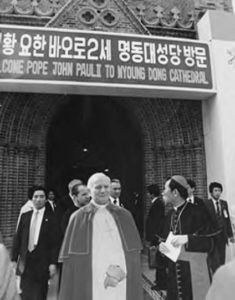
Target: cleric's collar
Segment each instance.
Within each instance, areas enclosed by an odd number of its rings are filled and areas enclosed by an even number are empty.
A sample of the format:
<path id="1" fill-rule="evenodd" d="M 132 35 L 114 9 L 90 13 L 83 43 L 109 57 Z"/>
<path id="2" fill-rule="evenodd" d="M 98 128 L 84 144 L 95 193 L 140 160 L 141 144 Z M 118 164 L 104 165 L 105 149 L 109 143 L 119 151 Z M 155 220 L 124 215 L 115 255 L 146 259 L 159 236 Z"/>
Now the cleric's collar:
<path id="1" fill-rule="evenodd" d="M 103 205 L 98 204 L 93 200 L 95 199 L 91 199 L 90 203 L 94 205 L 95 207 L 100 208 L 104 208 L 108 206 L 109 202 L 107 202 L 107 203 Z"/>

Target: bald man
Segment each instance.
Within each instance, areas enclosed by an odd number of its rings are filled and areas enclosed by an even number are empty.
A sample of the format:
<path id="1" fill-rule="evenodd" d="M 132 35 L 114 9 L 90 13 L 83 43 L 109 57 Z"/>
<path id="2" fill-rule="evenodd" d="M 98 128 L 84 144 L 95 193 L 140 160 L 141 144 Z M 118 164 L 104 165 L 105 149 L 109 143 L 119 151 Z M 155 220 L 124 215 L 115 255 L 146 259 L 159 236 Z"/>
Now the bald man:
<path id="1" fill-rule="evenodd" d="M 75 185 L 79 185 L 83 184 L 81 180 L 79 179 L 72 179 L 68 184 L 68 190 L 69 194 L 62 198 L 60 200 L 59 204 L 63 212 L 63 213 L 69 208 L 74 205 L 73 204 L 72 190 Z"/>
<path id="2" fill-rule="evenodd" d="M 121 300 L 142 300 L 141 268 L 140 261 L 141 241 L 133 219 L 130 213 L 125 209 L 111 203 L 109 199 L 110 195 L 110 178 L 102 173 L 95 173 L 89 178 L 87 186 L 90 190 L 91 200 L 89 204 L 81 208 L 71 216 L 66 232 L 59 259 L 63 264 L 61 287 L 59 296 L 59 300 Z"/>
<path id="3" fill-rule="evenodd" d="M 72 187 L 71 194 L 73 202 L 73 205 L 68 208 L 65 212 L 62 219 L 61 223 L 61 227 L 62 235 L 64 236 L 67 226 L 69 222 L 70 216 L 77 210 L 89 203 L 90 199 L 90 194 L 88 189 L 85 185 L 81 184 L 77 184 Z"/>

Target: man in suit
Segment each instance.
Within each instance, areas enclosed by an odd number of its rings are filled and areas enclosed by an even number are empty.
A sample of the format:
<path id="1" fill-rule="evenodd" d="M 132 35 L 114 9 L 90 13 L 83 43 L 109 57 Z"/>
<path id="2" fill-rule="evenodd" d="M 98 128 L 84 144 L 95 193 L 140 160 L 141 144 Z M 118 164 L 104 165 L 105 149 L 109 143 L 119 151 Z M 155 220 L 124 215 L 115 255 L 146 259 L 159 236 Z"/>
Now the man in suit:
<path id="1" fill-rule="evenodd" d="M 146 240 L 154 244 L 154 240 L 156 239 L 156 234 L 160 235 L 164 222 L 165 215 L 164 212 L 165 209 L 164 204 L 160 195 L 160 190 L 157 184 L 152 184 L 147 187 L 148 196 L 150 197 L 151 201 L 151 205 L 147 219 L 146 224 Z"/>
<path id="2" fill-rule="evenodd" d="M 203 200 L 200 198 L 194 195 L 196 188 L 196 184 L 193 180 L 189 179 L 187 180 L 188 186 L 188 196 L 187 201 L 191 203 L 196 206 L 200 207 L 204 212 L 204 214 L 203 214 L 205 219 L 204 222 L 208 222 L 208 219 L 210 219 L 210 215 L 209 214 L 206 206 Z M 211 230 L 216 236 L 216 229 L 211 226 Z"/>
<path id="3" fill-rule="evenodd" d="M 57 205 L 56 201 L 57 203 L 56 191 L 53 189 L 48 189 L 48 200 L 47 198 L 48 205 L 49 203 L 53 212 L 56 212 Z"/>
<path id="4" fill-rule="evenodd" d="M 28 189 L 28 199 L 26 203 L 21 207 L 17 222 L 17 227 L 18 225 L 22 214 L 23 214 L 34 209 L 34 206 L 32 200 L 34 190 L 35 186 L 33 186 Z M 48 202 L 50 201 L 46 201 L 45 207 L 50 211 L 53 212 L 53 210 L 50 203 Z"/>
<path id="5" fill-rule="evenodd" d="M 70 181 L 68 185 L 68 190 L 69 194 L 64 197 L 60 199 L 59 203 L 58 203 L 62 212 L 62 214 L 69 208 L 72 206 L 73 206 L 72 191 L 73 186 L 77 185 L 78 184 L 82 184 L 82 181 L 79 179 L 74 179 Z"/>
<path id="6" fill-rule="evenodd" d="M 21 215 L 18 227 L 14 237 L 12 251 L 12 261 L 15 263 L 17 275 L 21 275 L 21 280 L 22 300 L 46 300 L 49 276 L 51 277 L 55 275 L 59 249 L 59 236 L 58 227 L 55 215 L 49 210 L 45 206 L 47 199 L 47 194 L 45 189 L 40 186 L 35 186 L 32 191 L 33 195 L 32 197 L 33 209 Z"/>
<path id="7" fill-rule="evenodd" d="M 57 204 L 55 213 L 58 221 L 59 227 L 61 231 L 60 234 L 61 242 L 62 244 L 62 240 L 64 231 L 62 230 L 61 230 L 63 226 L 62 221 L 63 223 L 63 217 L 66 211 L 72 207 L 74 207 L 73 197 L 72 194 L 72 190 L 75 185 L 79 185 L 83 183 L 82 182 L 80 179 L 72 179 L 68 184 L 68 194 L 57 201 Z"/>
<path id="8" fill-rule="evenodd" d="M 211 198 L 206 201 L 205 202 L 208 212 L 209 212 L 212 225 L 219 233 L 214 237 L 214 249 L 210 254 L 208 258 L 208 262 L 212 275 L 217 269 L 217 268 L 225 263 L 226 246 L 229 240 L 234 243 L 234 239 L 230 217 L 229 212 L 228 205 L 226 201 L 221 199 L 221 195 L 223 191 L 223 187 L 221 183 L 215 182 L 211 182 L 209 186 L 209 190 Z"/>
<path id="9" fill-rule="evenodd" d="M 112 179 L 111 182 L 110 199 L 111 203 L 119 206 L 123 206 L 120 200 L 121 190 L 121 183 L 119 179 Z"/>
<path id="10" fill-rule="evenodd" d="M 188 196 L 187 201 L 193 204 L 198 205 L 202 205 L 203 207 L 204 203 L 203 200 L 200 198 L 194 195 L 195 193 L 196 187 L 196 183 L 191 179 L 187 179 L 188 187 Z"/>
<path id="11" fill-rule="evenodd" d="M 64 236 L 67 226 L 69 222 L 70 216 L 77 210 L 83 206 L 89 203 L 90 199 L 90 194 L 88 189 L 86 186 L 86 185 L 81 184 L 77 184 L 73 186 L 71 190 L 71 194 L 73 202 L 73 205 L 66 210 L 63 216 L 61 224 L 62 235 Z"/>
<path id="12" fill-rule="evenodd" d="M 151 200 L 151 205 L 147 219 L 146 224 L 146 241 L 150 243 L 150 247 L 156 245 L 156 242 L 159 242 L 159 238 L 161 235 L 164 224 L 165 216 L 165 206 L 163 201 L 160 195 L 160 190 L 157 184 L 152 184 L 147 187 L 147 191 L 149 196 Z M 156 269 L 155 278 L 156 285 L 153 286 L 152 289 L 156 289 L 165 290 L 166 288 L 166 268 L 165 261 L 163 257 L 160 252 L 157 252 L 156 257 L 156 263 L 157 265 Z"/>

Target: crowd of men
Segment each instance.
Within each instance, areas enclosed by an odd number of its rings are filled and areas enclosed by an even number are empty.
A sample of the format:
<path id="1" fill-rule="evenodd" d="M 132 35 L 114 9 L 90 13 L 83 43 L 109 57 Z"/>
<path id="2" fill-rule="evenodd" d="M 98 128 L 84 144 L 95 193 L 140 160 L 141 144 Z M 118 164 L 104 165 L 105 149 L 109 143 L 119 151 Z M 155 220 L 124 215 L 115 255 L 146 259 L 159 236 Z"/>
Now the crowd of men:
<path id="1" fill-rule="evenodd" d="M 68 185 L 68 195 L 56 201 L 56 194 L 54 190 L 47 191 L 43 186 L 34 186 L 28 190 L 28 200 L 20 211 L 12 249 L 12 259 L 16 273 L 20 281 L 21 300 L 46 300 L 48 289 L 48 280 L 59 272 L 59 299 L 81 300 L 110 299 L 116 300 L 129 299 L 142 299 L 142 292 L 140 262 L 140 252 L 142 248 L 140 237 L 133 218 L 130 212 L 124 208 L 120 199 L 121 189 L 121 182 L 117 179 L 112 180 L 103 173 L 95 173 L 88 181 L 87 187 L 80 179 L 73 179 Z"/>
<path id="2" fill-rule="evenodd" d="M 132 215 L 124 206 L 120 198 L 121 190 L 121 182 L 117 179 L 111 179 L 103 173 L 95 173 L 89 179 L 86 186 L 80 179 L 73 179 L 68 185 L 68 195 L 58 201 L 54 190 L 47 191 L 43 186 L 35 186 L 29 189 L 28 200 L 21 209 L 13 242 L 11 258 L 17 275 L 20 280 L 19 286 L 22 300 L 46 300 L 48 289 L 48 280 L 59 273 L 58 300 L 143 300 L 143 291 L 141 277 L 141 262 L 140 255 L 143 248 L 139 233 Z M 149 212 L 146 225 L 146 238 L 148 246 L 156 249 L 156 284 L 153 289 L 166 290 L 168 300 L 204 300 L 211 284 L 212 279 L 217 269 L 225 263 L 225 249 L 228 241 L 234 242 L 233 232 L 227 202 L 221 199 L 223 188 L 220 183 L 214 182 L 209 184 L 210 199 L 202 200 L 194 195 L 196 187 L 195 181 L 187 180 L 182 176 L 176 175 L 167 180 L 162 193 L 156 183 L 147 187 L 147 191 L 152 203 Z M 179 250 L 177 258 L 173 259 L 170 254 L 172 250 Z"/>

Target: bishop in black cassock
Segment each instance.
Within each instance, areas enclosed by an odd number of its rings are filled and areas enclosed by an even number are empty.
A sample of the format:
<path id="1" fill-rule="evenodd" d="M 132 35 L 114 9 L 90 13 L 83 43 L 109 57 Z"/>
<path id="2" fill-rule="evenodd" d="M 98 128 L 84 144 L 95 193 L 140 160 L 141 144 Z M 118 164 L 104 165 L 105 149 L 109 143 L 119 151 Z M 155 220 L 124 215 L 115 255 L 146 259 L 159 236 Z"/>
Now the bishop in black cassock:
<path id="1" fill-rule="evenodd" d="M 167 298 L 169 300 L 204 300 L 210 284 L 208 268 L 206 263 L 207 255 L 212 249 L 213 244 L 210 232 L 209 220 L 205 210 L 186 201 L 187 197 L 187 182 L 183 176 L 176 175 L 166 182 L 163 194 L 163 198 L 166 203 L 172 203 L 175 209 L 166 216 L 164 229 L 162 234 L 165 239 L 171 231 L 175 236 L 174 237 L 171 244 L 176 247 L 181 247 L 181 252 L 176 262 L 168 259 Z M 168 249 L 165 243 L 161 243 L 158 247 L 163 254 L 167 254 Z"/>

